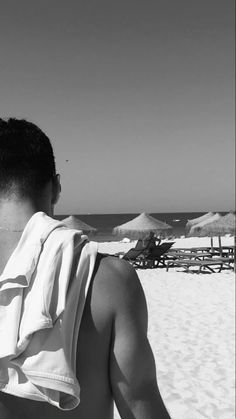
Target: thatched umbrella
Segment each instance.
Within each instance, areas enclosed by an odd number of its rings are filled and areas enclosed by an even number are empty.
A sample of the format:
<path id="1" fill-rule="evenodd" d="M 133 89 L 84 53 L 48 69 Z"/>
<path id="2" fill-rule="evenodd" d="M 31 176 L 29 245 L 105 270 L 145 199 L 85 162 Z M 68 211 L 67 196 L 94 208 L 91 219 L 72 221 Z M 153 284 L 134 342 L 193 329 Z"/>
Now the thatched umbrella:
<path id="1" fill-rule="evenodd" d="M 209 212 L 199 217 L 192 219 L 188 220 L 186 224 L 185 229 L 187 233 L 190 231 L 191 227 L 212 217 L 214 214 L 213 212 Z"/>
<path id="2" fill-rule="evenodd" d="M 208 224 L 221 218 L 221 216 L 219 213 L 215 213 L 217 214 L 213 214 L 211 217 L 207 217 L 201 221 L 197 223 L 192 225 L 189 231 L 188 235 L 191 236 L 200 237 L 205 236 L 204 231 L 202 235 L 203 227 L 206 226 Z"/>
<path id="3" fill-rule="evenodd" d="M 202 237 L 207 236 L 211 237 L 211 246 L 213 249 L 213 237 L 218 235 L 220 252 L 221 252 L 221 236 L 227 234 L 235 234 L 235 214 L 229 213 L 224 216 L 220 216 L 219 213 L 217 218 L 216 216 L 217 214 L 204 222 L 198 224 L 190 229 L 189 236 L 197 236 Z"/>
<path id="4" fill-rule="evenodd" d="M 171 226 L 163 222 L 158 220 L 146 213 L 142 213 L 130 221 L 121 225 L 117 226 L 112 230 L 114 234 L 122 235 L 122 236 L 126 235 L 133 239 L 144 238 L 148 233 L 153 232 L 159 234 L 171 230 L 172 228 Z"/>
<path id="5" fill-rule="evenodd" d="M 221 236 L 226 234 L 230 234 L 235 235 L 235 214 L 231 212 L 223 216 L 216 220 L 209 223 L 209 224 L 204 225 L 201 233 L 205 235 L 206 236 Z"/>
<path id="6" fill-rule="evenodd" d="M 87 234 L 90 233 L 96 233 L 97 229 L 87 224 L 73 215 L 62 220 L 63 223 L 68 227 L 73 229 L 82 230 L 84 234 L 85 233 Z"/>

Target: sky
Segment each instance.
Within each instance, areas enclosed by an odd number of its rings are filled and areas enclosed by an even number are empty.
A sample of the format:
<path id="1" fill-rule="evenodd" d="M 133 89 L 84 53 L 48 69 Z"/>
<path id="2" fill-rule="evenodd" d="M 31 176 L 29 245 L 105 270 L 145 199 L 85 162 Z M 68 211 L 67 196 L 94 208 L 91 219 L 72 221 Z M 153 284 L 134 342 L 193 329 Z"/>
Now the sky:
<path id="1" fill-rule="evenodd" d="M 112 213 L 214 211 L 227 211 L 234 208 L 234 175 L 235 171 L 234 146 L 234 0 L 98 0 L 39 0 L 0 0 L 0 117 L 25 118 L 37 124 L 51 139 L 55 153 L 58 171 L 61 175 L 62 187 L 61 199 L 56 208 L 56 214 Z"/>

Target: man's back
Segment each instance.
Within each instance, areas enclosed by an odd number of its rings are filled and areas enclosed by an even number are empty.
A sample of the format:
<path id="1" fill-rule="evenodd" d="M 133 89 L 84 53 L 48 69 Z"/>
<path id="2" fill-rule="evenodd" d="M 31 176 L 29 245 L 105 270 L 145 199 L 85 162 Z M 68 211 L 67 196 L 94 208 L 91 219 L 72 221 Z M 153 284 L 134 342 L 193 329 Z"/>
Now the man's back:
<path id="1" fill-rule="evenodd" d="M 152 354 L 146 336 L 147 318 L 145 302 L 142 289 L 135 273 L 128 264 L 115 258 L 98 255 L 94 273 L 89 290 L 80 328 L 77 350 L 77 375 L 81 388 L 81 402 L 76 409 L 64 412 L 44 402 L 38 402 L 9 395 L 0 392 L 0 419 L 53 419 L 68 418 L 91 419 L 113 419 L 113 399 L 117 404 L 122 418 L 154 419 L 159 417 L 163 419 L 169 418 L 158 392 L 155 376 L 155 368 Z"/>
<path id="2" fill-rule="evenodd" d="M 51 418 L 49 419 L 70 418 L 95 418 L 108 419 L 112 418 L 112 398 L 109 380 L 108 370 L 110 341 L 111 337 L 112 319 L 104 297 L 103 296 L 104 291 L 99 273 L 93 277 L 89 291 L 80 329 L 77 351 L 77 376 L 79 380 L 81 388 L 81 402 L 77 409 L 64 412 L 43 402 L 39 402 L 8 395 L 0 392 L 0 402 L 5 406 L 5 410 L 10 414 L 9 418 L 26 419 L 34 417 L 34 419 Z M 3 419 L 4 408 L 0 405 L 1 419 Z"/>

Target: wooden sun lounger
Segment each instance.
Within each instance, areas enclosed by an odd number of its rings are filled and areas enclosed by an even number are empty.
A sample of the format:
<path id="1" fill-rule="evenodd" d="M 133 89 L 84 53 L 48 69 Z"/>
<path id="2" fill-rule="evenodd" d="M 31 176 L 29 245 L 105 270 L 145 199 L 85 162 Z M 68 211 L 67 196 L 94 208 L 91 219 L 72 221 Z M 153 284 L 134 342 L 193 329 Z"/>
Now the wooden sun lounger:
<path id="1" fill-rule="evenodd" d="M 210 256 L 228 257 L 233 256 L 235 253 L 235 247 L 236 246 L 233 245 L 229 246 L 222 246 L 221 248 L 217 247 L 212 248 L 210 247 L 202 247 L 182 248 L 171 248 L 168 253 L 172 255 L 174 253 L 184 254 L 189 253 L 204 253 L 212 255 Z"/>
<path id="2" fill-rule="evenodd" d="M 221 246 L 222 250 L 229 250 L 229 252 L 234 253 L 235 251 L 235 245 L 230 245 L 226 246 L 222 246 L 222 248 Z"/>
<path id="3" fill-rule="evenodd" d="M 212 247 L 193 247 L 191 248 L 171 248 L 169 251 L 169 253 L 177 252 L 180 253 L 196 253 L 200 252 L 201 253 L 205 252 L 208 253 L 219 254 L 219 252 L 218 248 L 214 248 L 214 250 L 212 253 L 211 248 Z"/>
<path id="4" fill-rule="evenodd" d="M 145 258 L 144 254 L 145 248 L 144 251 L 141 249 L 139 249 L 131 248 L 130 250 L 123 255 L 122 259 L 126 260 L 131 263 L 133 267 L 138 268 L 139 266 L 139 268 L 143 267 Z"/>
<path id="5" fill-rule="evenodd" d="M 168 250 L 173 244 L 175 242 L 165 242 L 164 244 L 158 245 L 154 248 L 150 250 L 149 250 L 145 248 L 141 249 L 131 248 L 128 252 L 123 255 L 123 259 L 124 259 L 131 263 L 133 267 L 138 268 L 155 268 L 160 264 L 161 264 L 166 267 L 165 262 L 165 255 Z"/>
<path id="6" fill-rule="evenodd" d="M 235 253 L 235 246 L 233 245 L 231 246 L 222 246 L 221 248 L 217 247 L 216 250 L 217 251 L 222 253 L 222 255 L 227 256 L 233 256 Z"/>
<path id="7" fill-rule="evenodd" d="M 216 270 L 214 269 L 218 269 L 217 273 L 218 272 L 222 272 L 220 271 L 224 268 L 229 269 L 233 269 L 234 271 L 234 258 L 228 258 L 225 257 L 221 258 L 214 258 L 201 260 L 191 259 L 180 259 L 170 260 L 166 261 L 166 271 L 168 271 L 170 266 L 178 266 L 182 267 L 188 272 L 189 272 L 189 268 L 192 267 L 196 266 L 200 269 L 198 269 L 198 273 L 201 273 L 204 269 L 212 272 L 216 272 Z"/>
<path id="8" fill-rule="evenodd" d="M 173 252 L 168 252 L 166 255 L 166 259 L 168 260 L 190 259 L 203 260 L 207 258 L 209 258 L 208 259 L 213 257 L 212 253 L 208 252 L 175 252 L 171 251 Z"/>

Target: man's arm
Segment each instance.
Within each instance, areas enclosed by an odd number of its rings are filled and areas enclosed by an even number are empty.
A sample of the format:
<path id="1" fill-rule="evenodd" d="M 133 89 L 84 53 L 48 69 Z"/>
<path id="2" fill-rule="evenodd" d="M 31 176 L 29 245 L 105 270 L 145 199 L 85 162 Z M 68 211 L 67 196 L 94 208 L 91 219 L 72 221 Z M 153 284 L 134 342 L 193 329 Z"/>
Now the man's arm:
<path id="1" fill-rule="evenodd" d="M 110 356 L 110 378 L 113 396 L 122 419 L 171 419 L 164 405 L 157 386 L 155 363 L 151 348 L 147 338 L 147 310 L 145 298 L 141 285 L 135 271 L 125 262 L 117 260 L 114 264 L 115 285 L 114 306 L 114 314 L 111 351 Z"/>

